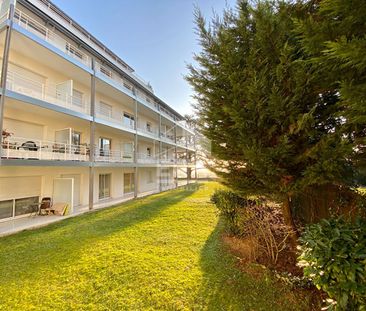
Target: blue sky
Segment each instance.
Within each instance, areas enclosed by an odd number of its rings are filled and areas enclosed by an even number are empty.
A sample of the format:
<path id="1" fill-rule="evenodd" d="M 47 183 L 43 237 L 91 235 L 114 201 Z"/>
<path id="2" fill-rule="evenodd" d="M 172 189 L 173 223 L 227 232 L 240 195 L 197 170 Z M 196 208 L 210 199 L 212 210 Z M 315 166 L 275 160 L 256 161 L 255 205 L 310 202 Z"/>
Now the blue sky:
<path id="1" fill-rule="evenodd" d="M 203 13 L 208 19 L 212 17 L 214 11 L 221 14 L 226 5 L 235 6 L 236 0 L 108 0 L 101 1 L 81 0 L 53 0 L 53 2 L 101 41 L 126 62 L 145 80 L 150 82 L 153 87 L 155 94 L 182 114 L 189 113 L 193 110 L 190 107 L 192 91 L 190 87 L 183 77 L 187 73 L 186 64 L 193 62 L 193 53 L 199 51 L 196 34 L 194 30 L 193 13 L 195 5 L 199 7 Z"/>

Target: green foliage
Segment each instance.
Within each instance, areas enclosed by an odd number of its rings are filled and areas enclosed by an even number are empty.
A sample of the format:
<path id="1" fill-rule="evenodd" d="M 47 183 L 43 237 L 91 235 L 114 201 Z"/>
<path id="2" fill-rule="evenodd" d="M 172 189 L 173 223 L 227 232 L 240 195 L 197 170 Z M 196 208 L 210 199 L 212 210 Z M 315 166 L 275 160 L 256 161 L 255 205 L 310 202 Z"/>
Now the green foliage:
<path id="1" fill-rule="evenodd" d="M 335 218 L 328 220 L 323 220 L 319 223 L 308 226 L 300 239 L 301 245 L 301 254 L 299 258 L 299 264 L 304 267 L 304 275 L 312 279 L 315 285 L 326 292 L 332 300 L 328 300 L 333 308 L 340 310 L 366 310 L 366 221 L 358 218 L 354 221 L 348 221 L 343 218 Z"/>
<path id="2" fill-rule="evenodd" d="M 202 52 L 196 55 L 197 67 L 189 66 L 190 73 L 187 78 L 196 93 L 196 109 L 200 119 L 198 124 L 202 133 L 212 141 L 212 156 L 211 169 L 221 177 L 226 185 L 244 195 L 263 195 L 284 201 L 285 196 L 303 192 L 308 187 L 331 183 L 350 186 L 354 183 L 355 167 L 354 159 L 358 153 L 357 144 L 353 135 L 355 130 L 343 118 L 348 107 L 339 104 L 340 100 L 339 90 L 334 83 L 323 83 L 325 71 L 322 67 L 318 70 L 304 45 L 304 35 L 298 33 L 299 21 L 306 20 L 310 12 L 307 2 L 260 1 L 252 5 L 247 1 L 239 1 L 237 9 L 224 12 L 223 18 L 216 18 L 208 25 L 201 14 L 197 12 L 196 21 Z"/>
<path id="3" fill-rule="evenodd" d="M 286 222 L 293 227 L 290 204 L 295 201 L 286 199 L 301 196 L 323 186 L 332 185 L 343 187 L 352 187 L 363 182 L 366 163 L 366 104 L 365 100 L 366 86 L 366 8 L 364 0 L 278 1 L 259 1 L 255 3 L 243 0 L 238 2 L 236 10 L 226 10 L 221 18 L 215 17 L 209 25 L 198 11 L 196 16 L 197 30 L 202 48 L 201 54 L 196 55 L 197 67 L 189 66 L 190 73 L 187 78 L 196 93 L 196 108 L 199 119 L 198 126 L 203 134 L 212 141 L 212 156 L 208 164 L 226 185 L 243 195 L 260 195 L 273 198 L 288 204 L 283 204 Z M 311 216 L 319 207 L 309 203 Z M 306 201 L 313 201 L 311 196 Z"/>
<path id="4" fill-rule="evenodd" d="M 218 209 L 220 214 L 226 222 L 226 228 L 231 234 L 238 235 L 242 232 L 243 228 L 239 225 L 241 224 L 240 219 L 241 210 L 245 208 L 249 204 L 253 204 L 254 202 L 241 197 L 235 193 L 229 190 L 217 189 L 211 197 L 211 202 L 215 204 Z"/>

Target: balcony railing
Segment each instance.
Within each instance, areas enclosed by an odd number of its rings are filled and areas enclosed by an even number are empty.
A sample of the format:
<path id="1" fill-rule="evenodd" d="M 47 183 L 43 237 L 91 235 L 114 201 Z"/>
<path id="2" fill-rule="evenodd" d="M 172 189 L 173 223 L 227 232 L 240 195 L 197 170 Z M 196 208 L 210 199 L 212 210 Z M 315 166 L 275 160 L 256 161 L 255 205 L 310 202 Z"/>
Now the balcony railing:
<path id="1" fill-rule="evenodd" d="M 187 145 L 187 147 L 191 149 L 195 149 L 196 147 L 194 142 L 188 142 Z"/>
<path id="2" fill-rule="evenodd" d="M 66 54 L 77 60 L 85 65 L 90 68 L 91 66 L 91 60 L 89 56 L 74 45 L 69 42 L 33 18 L 16 8 L 14 15 L 14 23 L 19 25 L 23 28 L 31 32 L 42 39 L 46 41 Z"/>
<path id="3" fill-rule="evenodd" d="M 76 161 L 89 161 L 89 147 L 82 145 L 75 145 L 64 143 L 19 137 L 7 137 L 2 143 L 2 152 L 1 157 L 7 159 L 21 159 L 44 160 Z"/>
<path id="4" fill-rule="evenodd" d="M 70 94 L 65 93 L 58 90 L 56 84 L 48 83 L 46 84 L 35 81 L 20 74 L 8 70 L 7 79 L 7 89 L 16 92 L 51 103 L 72 110 L 88 114 L 90 109 L 89 110 L 89 105 L 85 99 L 85 98 L 74 97 Z"/>
<path id="5" fill-rule="evenodd" d="M 157 131 L 151 128 L 143 127 L 138 127 L 138 131 L 140 131 L 151 136 L 157 137 L 158 135 Z"/>
<path id="6" fill-rule="evenodd" d="M 187 164 L 187 160 L 184 158 L 177 158 L 176 163 L 179 164 L 183 165 Z"/>
<path id="7" fill-rule="evenodd" d="M 154 156 L 146 154 L 139 153 L 138 155 L 137 153 L 137 159 L 138 163 L 158 163 L 159 161 L 157 156 Z"/>
<path id="8" fill-rule="evenodd" d="M 179 146 L 186 147 L 187 143 L 185 138 L 180 138 L 176 140 L 176 142 Z"/>
<path id="9" fill-rule="evenodd" d="M 134 158 L 133 153 L 124 153 L 118 150 L 97 150 L 95 154 L 95 161 L 98 162 L 120 163 L 132 163 L 134 162 Z"/>
<path id="10" fill-rule="evenodd" d="M 175 164 L 176 160 L 175 162 L 175 158 L 171 157 L 164 157 L 160 159 L 160 163 L 165 164 Z"/>
<path id="11" fill-rule="evenodd" d="M 134 130 L 134 123 L 132 122 L 128 122 L 128 123 L 123 121 L 123 115 L 122 113 L 114 112 L 108 112 L 110 113 L 101 112 L 100 110 L 96 112 L 96 116 L 99 118 L 123 127 L 130 130 Z"/>
<path id="12" fill-rule="evenodd" d="M 160 132 L 160 137 L 161 139 L 166 141 L 170 143 L 175 143 L 174 136 L 172 135 L 161 133 Z"/>

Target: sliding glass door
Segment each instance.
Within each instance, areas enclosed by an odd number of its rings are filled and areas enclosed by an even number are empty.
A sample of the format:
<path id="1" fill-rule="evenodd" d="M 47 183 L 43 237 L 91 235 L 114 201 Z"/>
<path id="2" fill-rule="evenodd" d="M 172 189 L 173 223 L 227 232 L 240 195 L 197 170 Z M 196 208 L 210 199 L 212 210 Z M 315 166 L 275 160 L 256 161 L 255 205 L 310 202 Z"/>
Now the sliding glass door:
<path id="1" fill-rule="evenodd" d="M 99 177 L 99 199 L 105 199 L 110 198 L 111 194 L 111 174 L 100 174 Z"/>

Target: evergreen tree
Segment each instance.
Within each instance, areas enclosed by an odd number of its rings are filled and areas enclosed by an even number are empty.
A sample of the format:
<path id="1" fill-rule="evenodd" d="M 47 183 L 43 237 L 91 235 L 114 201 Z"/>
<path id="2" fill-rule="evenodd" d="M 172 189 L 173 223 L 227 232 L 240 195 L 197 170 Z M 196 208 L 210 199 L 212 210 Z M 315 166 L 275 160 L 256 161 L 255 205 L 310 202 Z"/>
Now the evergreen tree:
<path id="1" fill-rule="evenodd" d="M 354 139 L 358 151 L 357 155 L 358 165 L 366 168 L 366 96 L 366 4 L 364 0 L 325 0 L 323 1 L 310 1 L 307 5 L 307 18 L 298 20 L 296 30 L 301 38 L 304 50 L 311 59 L 312 66 L 317 69 L 322 78 L 319 82 L 324 87 L 335 89 L 339 91 L 340 99 L 339 105 L 343 106 L 341 116 L 347 121 L 344 130 L 349 139 Z"/>
<path id="2" fill-rule="evenodd" d="M 354 142 L 343 135 L 344 119 L 338 116 L 342 113 L 342 107 L 339 103 L 339 95 L 337 89 L 324 87 L 318 82 L 323 78 L 311 64 L 295 30 L 294 18 L 300 20 L 305 18 L 308 8 L 300 3 L 275 2 L 265 1 L 252 5 L 245 1 L 239 1 L 236 10 L 225 10 L 222 20 L 216 16 L 208 26 L 200 12 L 196 13 L 197 30 L 202 50 L 195 58 L 198 66 L 189 66 L 190 72 L 187 79 L 195 90 L 196 108 L 200 121 L 200 130 L 212 143 L 212 170 L 223 178 L 224 183 L 242 194 L 262 195 L 282 202 L 284 218 L 288 225 L 295 229 L 291 211 L 291 198 L 308 187 L 333 183 L 350 185 L 353 179 L 353 166 Z"/>

